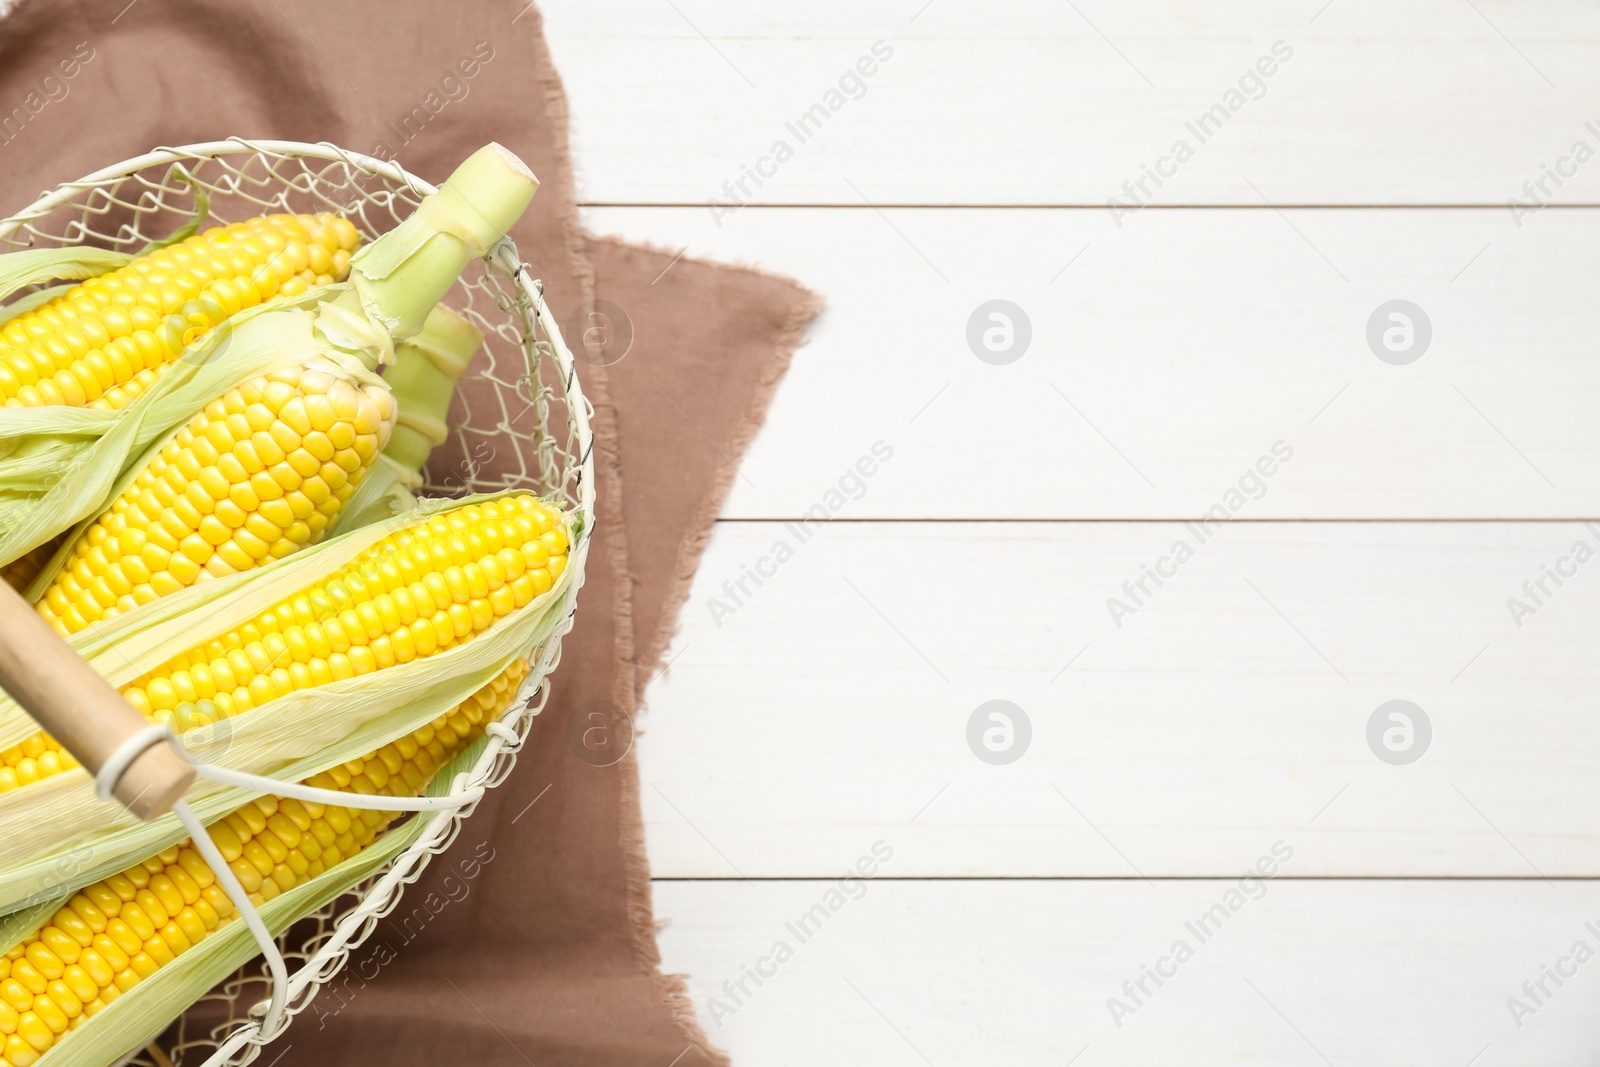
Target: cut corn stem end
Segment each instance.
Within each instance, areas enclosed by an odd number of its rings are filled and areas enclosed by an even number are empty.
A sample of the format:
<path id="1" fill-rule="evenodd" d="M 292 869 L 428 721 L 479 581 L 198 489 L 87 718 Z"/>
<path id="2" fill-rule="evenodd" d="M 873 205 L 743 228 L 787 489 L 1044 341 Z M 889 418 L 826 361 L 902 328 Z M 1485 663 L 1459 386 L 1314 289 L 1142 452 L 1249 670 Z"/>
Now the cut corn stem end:
<path id="1" fill-rule="evenodd" d="M 469 156 L 436 193 L 396 227 L 353 257 L 353 271 L 363 277 L 365 290 L 397 341 L 418 334 L 429 312 L 446 295 L 470 260 L 487 255 L 492 246 L 504 237 L 528 207 L 539 183 L 521 159 L 493 142 Z"/>

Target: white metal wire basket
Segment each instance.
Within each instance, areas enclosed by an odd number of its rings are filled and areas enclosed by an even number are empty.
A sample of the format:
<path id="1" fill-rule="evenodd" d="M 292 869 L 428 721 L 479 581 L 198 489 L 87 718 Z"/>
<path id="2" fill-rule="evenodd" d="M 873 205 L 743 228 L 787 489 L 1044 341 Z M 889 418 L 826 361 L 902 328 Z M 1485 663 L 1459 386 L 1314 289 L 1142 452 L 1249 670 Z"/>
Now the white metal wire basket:
<path id="1" fill-rule="evenodd" d="M 445 302 L 471 319 L 485 336 L 484 350 L 461 383 L 450 418 L 451 435 L 430 460 L 423 496 L 451 496 L 513 488 L 531 489 L 575 512 L 582 532 L 569 557 L 574 572 L 558 629 L 529 653 L 529 674 L 512 706 L 488 728 L 488 743 L 472 769 L 452 782 L 451 795 L 501 784 L 545 701 L 564 635 L 569 631 L 593 522 L 594 484 L 590 406 L 582 394 L 573 359 L 543 298 L 542 286 L 508 237 L 466 271 Z M 84 243 L 130 252 L 171 233 L 193 217 L 200 189 L 209 197 L 209 219 L 220 224 L 267 212 L 339 211 L 370 241 L 406 217 L 435 187 L 388 162 L 326 144 L 234 139 L 155 150 L 63 185 L 0 224 L 0 251 Z M 260 1004 L 269 981 L 257 958 L 197 1004 L 206 1024 L 182 1016 L 164 1035 L 123 1061 L 153 1067 L 218 1067 L 251 1062 L 340 970 L 434 856 L 447 848 L 476 803 L 414 817 L 428 820 L 420 835 L 385 868 L 277 939 L 284 958 L 299 963 L 288 979 L 286 1010 L 271 1031 L 263 1028 Z"/>

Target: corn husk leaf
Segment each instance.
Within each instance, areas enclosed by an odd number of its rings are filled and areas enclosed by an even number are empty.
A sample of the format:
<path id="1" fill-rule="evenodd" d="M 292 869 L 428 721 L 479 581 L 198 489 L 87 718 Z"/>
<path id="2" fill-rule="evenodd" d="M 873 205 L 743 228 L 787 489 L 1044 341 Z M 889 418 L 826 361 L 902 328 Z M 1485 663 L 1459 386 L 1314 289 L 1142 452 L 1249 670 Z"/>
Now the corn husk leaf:
<path id="1" fill-rule="evenodd" d="M 14 319 L 45 304 L 73 288 L 77 283 L 67 282 L 61 284 L 40 289 L 17 298 L 11 303 L 0 308 L 0 326 Z"/>
<path id="2" fill-rule="evenodd" d="M 548 637 L 568 614 L 587 547 L 573 532 L 568 566 L 549 591 L 498 621 L 490 630 L 445 652 L 280 697 L 225 721 L 227 729 L 207 728 L 192 733 L 206 738 L 192 746 L 197 759 L 293 782 L 375 749 L 426 724 L 495 678 L 511 661 Z M 425 500 L 414 511 L 302 550 L 260 569 L 201 584 L 146 605 L 69 639 L 74 648 L 116 687 L 127 684 L 177 653 L 240 626 L 283 598 L 315 583 L 381 538 L 419 518 L 495 496 L 478 496 L 455 501 Z M 88 884 L 182 838 L 184 831 L 172 815 L 144 823 L 116 803 L 97 799 L 88 773 L 78 767 L 0 795 L 0 914 L 56 897 L 66 885 Z M 211 821 L 258 794 L 201 780 L 185 798 L 202 820 Z M 9 698 L 0 698 L 0 748 L 15 745 L 38 728 Z"/>
<path id="3" fill-rule="evenodd" d="M 134 256 L 139 256 L 181 243 L 198 232 L 200 228 L 210 217 L 210 191 L 202 184 L 195 180 L 182 165 L 173 166 L 180 180 L 191 186 L 195 199 L 195 204 L 187 222 L 165 238 L 148 242 Z"/>
<path id="4" fill-rule="evenodd" d="M 30 937 L 40 929 L 44 924 L 72 895 L 70 891 L 60 890 L 45 896 L 0 918 L 0 953 L 8 952 L 11 948 Z"/>
<path id="5" fill-rule="evenodd" d="M 20 250 L 0 255 L 0 301 L 8 298 L 24 288 L 49 282 L 80 281 L 100 275 L 127 265 L 134 257 L 128 253 L 86 246 L 63 246 Z"/>
<path id="6" fill-rule="evenodd" d="M 373 465 L 329 527 L 328 534 L 333 536 L 404 513 L 415 506 L 417 499 L 412 491 L 422 483 L 420 475 L 380 453 Z"/>
<path id="7" fill-rule="evenodd" d="M 65 1034 L 39 1062 L 39 1067 L 107 1067 L 160 1034 L 184 1010 L 260 952 L 245 925 L 235 916 L 225 926 L 130 990 L 77 1029 Z M 385 865 L 421 834 L 431 818 L 449 815 L 414 817 L 387 832 L 360 853 L 314 879 L 265 903 L 258 910 L 266 926 L 275 936 L 348 891 Z M 427 789 L 428 796 L 443 796 L 456 774 L 470 769 L 485 745 L 482 738 L 434 776 Z"/>
<path id="8" fill-rule="evenodd" d="M 276 369 L 320 360 L 332 363 L 358 383 L 382 381 L 369 371 L 392 350 L 387 332 L 366 313 L 352 285 L 340 282 L 239 312 L 189 348 L 149 390 L 120 412 L 60 406 L 17 409 L 0 407 L 0 562 L 7 562 L 103 510 L 119 486 L 135 476 L 148 449 L 157 447 L 203 406 L 242 382 Z"/>

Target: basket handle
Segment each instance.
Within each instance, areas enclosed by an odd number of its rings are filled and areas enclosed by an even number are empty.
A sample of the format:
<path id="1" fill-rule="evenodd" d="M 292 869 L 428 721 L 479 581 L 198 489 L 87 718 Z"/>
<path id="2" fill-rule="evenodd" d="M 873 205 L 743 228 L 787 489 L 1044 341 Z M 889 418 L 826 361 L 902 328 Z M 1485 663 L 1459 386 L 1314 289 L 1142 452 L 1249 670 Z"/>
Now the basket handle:
<path id="1" fill-rule="evenodd" d="M 10 585 L 0 580 L 0 687 L 94 775 L 134 736 L 150 729 L 150 723 L 86 662 L 49 625 Z M 196 772 L 169 743 L 155 743 L 131 759 L 111 789 L 111 795 L 143 820 L 151 820 L 167 812 L 192 783 Z"/>

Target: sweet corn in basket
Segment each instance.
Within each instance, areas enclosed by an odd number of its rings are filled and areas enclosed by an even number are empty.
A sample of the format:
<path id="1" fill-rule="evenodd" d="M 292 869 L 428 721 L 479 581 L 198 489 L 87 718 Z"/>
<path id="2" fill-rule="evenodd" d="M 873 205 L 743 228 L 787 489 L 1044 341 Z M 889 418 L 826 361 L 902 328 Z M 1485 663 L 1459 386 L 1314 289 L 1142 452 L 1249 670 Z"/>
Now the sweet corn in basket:
<path id="1" fill-rule="evenodd" d="M 7 291 L 41 285 L 0 310 L 0 474 L 0 560 L 5 580 L 37 601 L 40 615 L 152 724 L 116 747 L 92 776 L 9 701 L 0 704 L 0 1065 L 249 1063 L 332 978 L 484 794 L 503 779 L 545 698 L 580 585 L 594 506 L 589 410 L 541 290 L 508 237 L 477 248 L 458 280 L 426 264 L 497 210 L 461 192 L 460 170 L 442 192 L 391 164 L 327 145 L 236 140 L 158 150 L 60 187 L 0 228 L 0 270 Z M 128 767 L 175 734 L 202 774 L 172 814 L 143 823 L 111 798 Z M 179 1018 L 198 999 L 218 1025 Z M 462 386 L 448 418 L 443 404 L 456 375 Z M 420 277 L 425 298 L 395 294 Z M 279 348 L 313 353 L 286 365 Z"/>

